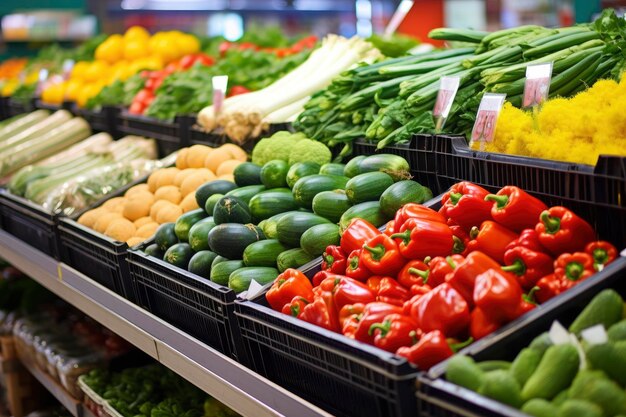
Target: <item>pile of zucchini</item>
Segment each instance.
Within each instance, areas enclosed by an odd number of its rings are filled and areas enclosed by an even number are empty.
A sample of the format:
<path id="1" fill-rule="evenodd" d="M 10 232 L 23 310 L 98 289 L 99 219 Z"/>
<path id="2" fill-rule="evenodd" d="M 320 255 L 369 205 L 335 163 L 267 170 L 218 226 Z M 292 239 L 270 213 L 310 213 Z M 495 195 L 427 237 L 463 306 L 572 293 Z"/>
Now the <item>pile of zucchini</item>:
<path id="1" fill-rule="evenodd" d="M 355 157 L 346 164 L 329 163 L 321 166 L 313 162 L 300 162 L 290 166 L 283 160 L 272 160 L 261 166 L 248 162 L 239 165 L 234 171 L 234 182 L 219 180 L 207 182 L 198 188 L 195 195 L 199 208 L 184 214 L 176 222 L 161 225 L 155 235 L 155 242 L 144 249 L 146 253 L 221 285 L 227 286 L 238 293 L 247 290 L 253 279 L 262 285 L 271 282 L 286 268 L 298 268 L 320 256 L 328 245 L 339 244 L 341 231 L 347 227 L 353 218 L 364 218 L 379 228 L 392 218 L 399 207 L 409 202 L 421 203 L 433 197 L 429 189 L 410 179 L 408 162 L 400 156 L 388 154 Z"/>

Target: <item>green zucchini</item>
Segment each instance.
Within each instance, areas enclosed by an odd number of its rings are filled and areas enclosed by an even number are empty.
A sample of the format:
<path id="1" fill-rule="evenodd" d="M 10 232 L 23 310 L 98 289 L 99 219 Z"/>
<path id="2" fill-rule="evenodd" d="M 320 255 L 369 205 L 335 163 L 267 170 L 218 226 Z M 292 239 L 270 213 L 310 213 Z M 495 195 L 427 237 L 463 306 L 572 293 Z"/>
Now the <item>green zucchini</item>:
<path id="1" fill-rule="evenodd" d="M 410 180 L 404 180 L 395 183 L 386 189 L 382 194 L 379 200 L 382 212 L 389 217 L 393 217 L 399 208 L 408 203 L 418 203 L 420 204 L 433 198 L 432 191 L 428 188 L 423 186 L 417 182 Z"/>
<path id="2" fill-rule="evenodd" d="M 277 227 L 278 221 L 289 212 L 280 213 L 273 216 L 265 220 L 264 221 L 263 225 L 259 224 L 263 232 L 267 239 L 275 239 L 277 236 Z"/>
<path id="3" fill-rule="evenodd" d="M 321 256 L 328 245 L 338 245 L 340 241 L 339 227 L 335 224 L 319 224 L 310 228 L 303 233 L 300 240 L 300 247 L 311 256 Z"/>
<path id="4" fill-rule="evenodd" d="M 187 242 L 188 238 L 189 232 L 192 226 L 202 219 L 207 217 L 207 213 L 201 208 L 187 212 L 183 214 L 179 217 L 175 223 L 175 233 L 177 237 L 180 242 Z"/>
<path id="5" fill-rule="evenodd" d="M 291 190 L 282 188 L 275 191 L 269 190 L 253 197 L 250 201 L 249 207 L 252 217 L 253 222 L 256 223 L 269 218 L 277 214 L 298 209 L 298 206 L 295 201 Z"/>
<path id="6" fill-rule="evenodd" d="M 216 203 L 225 195 L 217 193 L 219 194 L 214 194 L 208 198 L 207 199 L 204 206 L 205 212 L 212 216 Z"/>
<path id="7" fill-rule="evenodd" d="M 163 260 L 171 264 L 180 268 L 186 269 L 192 256 L 193 256 L 193 252 L 189 244 L 185 243 L 177 243 L 168 248 L 164 255 Z"/>
<path id="8" fill-rule="evenodd" d="M 398 155 L 388 154 L 377 154 L 366 157 L 366 158 L 359 162 L 359 168 L 361 173 L 381 171 L 387 173 L 396 181 L 410 178 L 410 168 L 408 162 L 402 157 Z"/>
<path id="9" fill-rule="evenodd" d="M 173 222 L 161 224 L 155 233 L 155 242 L 159 249 L 164 252 L 170 247 L 179 242 L 175 232 L 175 223 Z"/>
<path id="10" fill-rule="evenodd" d="M 394 184 L 394 182 L 391 176 L 383 172 L 369 172 L 367 173 L 360 174 L 350 179 L 346 185 L 346 194 L 350 201 L 355 204 L 367 201 L 377 201 L 387 188 Z"/>
<path id="11" fill-rule="evenodd" d="M 330 221 L 322 217 L 312 213 L 297 211 L 287 212 L 279 221 L 276 228 L 277 232 L 277 239 L 282 243 L 292 247 L 298 247 L 300 243 L 300 239 L 303 233 L 311 227 L 319 224 L 330 223 Z"/>
<path id="12" fill-rule="evenodd" d="M 276 268 L 268 267 L 244 267 L 232 272 L 228 281 L 228 287 L 237 293 L 238 293 L 248 290 L 250 285 L 253 280 L 262 286 L 272 282 L 276 279 L 279 274 L 278 270 Z"/>
<path id="13" fill-rule="evenodd" d="M 203 250 L 194 254 L 191 258 L 188 265 L 187 270 L 192 273 L 207 279 L 210 279 L 212 262 L 213 262 L 217 255 L 213 252 L 208 250 Z"/>
<path id="14" fill-rule="evenodd" d="M 213 221 L 213 217 L 208 217 L 199 221 L 193 225 L 189 231 L 188 237 L 188 241 L 192 249 L 196 252 L 209 249 L 208 242 L 208 234 L 212 228 L 216 226 L 215 222 Z"/>
<path id="15" fill-rule="evenodd" d="M 234 189 L 238 187 L 236 184 L 230 181 L 224 180 L 214 180 L 206 183 L 197 188 L 195 192 L 195 196 L 197 203 L 199 207 L 205 207 L 206 202 L 208 198 L 215 194 L 225 194 Z"/>
<path id="16" fill-rule="evenodd" d="M 293 248 L 295 249 L 290 249 L 279 254 L 276 261 L 277 262 L 278 270 L 282 273 L 287 269 L 292 268 L 296 269 L 309 262 L 315 258 L 300 248 Z"/>
<path id="17" fill-rule="evenodd" d="M 324 191 L 318 194 L 313 198 L 312 207 L 314 213 L 326 218 L 332 222 L 337 223 L 345 211 L 349 209 L 352 205 L 347 196 L 345 190 L 335 190 L 331 191 Z"/>
<path id="18" fill-rule="evenodd" d="M 310 161 L 303 162 L 298 162 L 291 166 L 287 174 L 286 180 L 289 187 L 292 188 L 299 179 L 308 176 L 318 174 L 320 170 L 320 165 L 314 162 Z"/>
<path id="19" fill-rule="evenodd" d="M 226 260 L 214 265 L 212 265 L 210 279 L 214 282 L 220 285 L 228 286 L 228 281 L 231 273 L 245 266 L 242 260 Z"/>
<path id="20" fill-rule="evenodd" d="M 251 162 L 244 162 L 236 167 L 233 172 L 234 180 L 238 187 L 242 187 L 252 185 L 257 185 L 261 184 L 260 171 L 261 173 L 261 166 L 258 165 Z"/>
<path id="21" fill-rule="evenodd" d="M 214 221 L 216 224 L 231 223 L 238 223 L 243 224 L 250 223 L 252 219 L 250 209 L 245 202 L 238 198 L 230 196 L 223 196 L 217 203 L 214 208 L 213 215 Z"/>
<path id="22" fill-rule="evenodd" d="M 153 243 L 145 248 L 144 251 L 147 255 L 155 257 L 162 259 L 164 255 L 164 251 L 161 250 L 156 243 Z"/>
<path id="23" fill-rule="evenodd" d="M 260 174 L 261 181 L 265 187 L 269 189 L 273 188 L 286 187 L 287 185 L 286 179 L 289 168 L 289 166 L 286 161 L 280 160 L 278 159 L 267 162 L 262 168 Z"/>
<path id="24" fill-rule="evenodd" d="M 337 189 L 344 189 L 349 179 L 343 176 L 317 174 L 302 178 L 296 182 L 292 189 L 295 200 L 300 207 L 311 209 L 313 198 L 319 193 L 325 191 L 331 191 Z"/>
<path id="25" fill-rule="evenodd" d="M 265 186 L 261 185 L 251 185 L 249 186 L 242 187 L 232 190 L 225 194 L 226 196 L 230 196 L 238 198 L 245 202 L 248 205 L 252 197 L 265 190 L 266 190 Z"/>
<path id="26" fill-rule="evenodd" d="M 330 175 L 335 175 L 344 176 L 344 174 L 345 164 L 335 163 L 326 163 L 320 167 L 319 174 Z"/>
<path id="27" fill-rule="evenodd" d="M 385 215 L 381 210 L 379 201 L 370 201 L 354 205 L 341 216 L 339 223 L 340 229 L 343 232 L 354 218 L 361 218 L 366 220 L 373 224 L 374 226 L 379 227 L 383 225 L 392 218 Z"/>
<path id="28" fill-rule="evenodd" d="M 264 239 L 265 237 L 262 231 L 252 224 L 225 223 L 216 226 L 209 232 L 208 241 L 210 249 L 219 255 L 223 256 L 230 259 L 241 259 L 244 251 L 247 246 L 252 243 Z"/>
<path id="29" fill-rule="evenodd" d="M 269 239 L 252 243 L 245 248 L 243 255 L 243 260 L 246 266 L 265 266 L 272 267 L 276 266 L 276 260 L 278 255 L 282 252 L 288 249 L 288 248 L 276 239 Z"/>
<path id="30" fill-rule="evenodd" d="M 365 155 L 361 155 L 353 158 L 345 165 L 343 175 L 347 177 L 351 178 L 361 173 L 360 166 L 359 168 L 360 163 L 367 157 Z"/>
<path id="31" fill-rule="evenodd" d="M 212 268 L 218 264 L 222 262 L 228 261 L 229 259 L 219 255 L 218 254 L 211 264 L 211 268 Z"/>

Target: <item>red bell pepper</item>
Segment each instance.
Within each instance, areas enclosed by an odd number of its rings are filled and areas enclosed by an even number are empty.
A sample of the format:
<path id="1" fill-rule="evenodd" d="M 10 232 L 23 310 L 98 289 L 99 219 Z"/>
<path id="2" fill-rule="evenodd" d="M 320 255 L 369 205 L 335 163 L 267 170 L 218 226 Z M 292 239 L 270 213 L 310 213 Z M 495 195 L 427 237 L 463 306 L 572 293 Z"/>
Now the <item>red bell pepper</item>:
<path id="1" fill-rule="evenodd" d="M 233 85 L 229 90 L 228 97 L 231 97 L 251 92 L 252 91 L 243 86 L 239 85 Z"/>
<path id="2" fill-rule="evenodd" d="M 558 295 L 562 292 L 561 285 L 562 284 L 561 280 L 556 277 L 556 274 L 552 273 L 540 279 L 536 284 L 537 288 L 538 288 L 534 295 L 536 300 L 540 303 L 543 303 L 554 297 Z"/>
<path id="3" fill-rule="evenodd" d="M 476 308 L 471 312 L 470 329 L 470 335 L 474 340 L 478 340 L 492 333 L 501 327 L 501 323 L 495 320 L 487 314 L 480 308 Z"/>
<path id="4" fill-rule="evenodd" d="M 584 252 L 592 256 L 594 263 L 594 268 L 596 271 L 600 271 L 608 264 L 614 261 L 618 254 L 617 249 L 611 243 L 604 241 L 595 241 L 589 243 L 585 248 Z"/>
<path id="5" fill-rule="evenodd" d="M 397 245 L 392 238 L 384 234 L 380 234 L 367 242 L 363 247 L 360 260 L 368 270 L 378 275 L 396 275 L 406 262 L 406 259 L 401 255 Z"/>
<path id="6" fill-rule="evenodd" d="M 266 295 L 266 299 L 272 308 L 277 311 L 281 311 L 284 305 L 290 303 L 295 297 L 299 296 L 311 301 L 314 297 L 311 283 L 307 277 L 301 272 L 295 269 L 289 268 L 278 276 L 269 290 Z"/>
<path id="7" fill-rule="evenodd" d="M 360 303 L 356 303 L 354 304 L 349 304 L 345 305 L 340 309 L 339 314 L 339 324 L 343 329 L 347 320 L 350 320 L 354 318 L 358 318 L 363 312 L 366 304 Z M 358 319 L 356 322 L 358 323 Z"/>
<path id="8" fill-rule="evenodd" d="M 348 257 L 347 261 L 347 265 L 345 275 L 349 277 L 363 282 L 373 275 L 371 271 L 366 267 L 362 259 L 362 249 L 358 249 L 351 252 Z"/>
<path id="9" fill-rule="evenodd" d="M 515 274 L 520 285 L 526 290 L 533 288 L 537 281 L 543 277 L 553 272 L 553 259 L 549 256 L 545 254 L 522 246 L 518 246 L 507 250 L 504 256 L 504 261 L 505 265 L 501 269 Z"/>
<path id="10" fill-rule="evenodd" d="M 328 271 L 337 274 L 344 274 L 346 270 L 346 255 L 343 251 L 340 246 L 333 245 L 329 245 L 325 250 L 322 255 L 322 264 L 321 266 L 322 270 Z"/>
<path id="11" fill-rule="evenodd" d="M 532 196 L 518 187 L 512 186 L 505 186 L 496 194 L 490 194 L 485 197 L 485 201 L 491 201 L 494 203 L 491 210 L 491 215 L 495 221 L 509 229 L 516 232 L 520 232 L 524 229 L 534 227 L 539 219 L 540 214 L 548 208 L 542 201 Z"/>
<path id="12" fill-rule="evenodd" d="M 477 251 L 469 254 L 462 263 L 457 264 L 457 268 L 446 277 L 447 283 L 459 292 L 472 307 L 473 305 L 473 296 L 476 277 L 489 269 L 500 268 L 500 265 L 491 258 L 483 253 Z"/>
<path id="13" fill-rule="evenodd" d="M 418 298 L 411 306 L 411 316 L 415 318 L 418 323 L 420 329 L 425 332 L 429 332 L 433 330 L 441 330 L 446 334 L 452 336 L 456 336 L 464 332 L 469 324 L 470 318 L 469 305 L 459 292 L 445 282 L 428 293 Z"/>
<path id="14" fill-rule="evenodd" d="M 350 254 L 352 251 L 361 249 L 364 244 L 376 236 L 377 236 L 381 233 L 377 228 L 367 221 L 359 218 L 354 218 L 341 235 L 340 245 L 345 254 Z"/>
<path id="15" fill-rule="evenodd" d="M 453 234 L 453 243 L 452 254 L 460 254 L 464 255 L 468 253 L 468 247 L 470 240 L 468 233 L 459 225 L 450 225 L 450 229 Z"/>
<path id="16" fill-rule="evenodd" d="M 391 314 L 386 316 L 380 321 L 372 324 L 368 332 L 370 336 L 374 335 L 374 345 L 379 348 L 389 352 L 396 353 L 397 349 L 403 346 L 410 346 L 418 342 L 419 336 L 419 330 L 416 321 L 411 317 L 400 314 Z"/>
<path id="17" fill-rule="evenodd" d="M 319 286 L 322 292 L 329 292 L 332 294 L 335 306 L 339 310 L 345 305 L 359 303 L 366 304 L 375 301 L 375 296 L 365 284 L 351 278 L 337 275 L 338 276 L 326 278 Z"/>
<path id="18" fill-rule="evenodd" d="M 413 297 L 417 295 L 424 295 L 432 291 L 432 287 L 427 284 L 423 284 L 421 285 L 415 284 L 410 287 L 410 296 Z"/>
<path id="19" fill-rule="evenodd" d="M 321 327 L 334 332 L 340 332 L 338 316 L 338 312 L 334 304 L 332 294 L 328 292 L 325 292 L 320 295 L 316 296 L 312 302 L 304 307 L 302 314 L 300 315 L 300 319 L 307 322 Z"/>
<path id="20" fill-rule="evenodd" d="M 454 242 L 452 232 L 449 226 L 443 223 L 430 221 L 426 221 L 411 218 L 406 220 L 398 232 L 392 235 L 398 245 L 400 252 L 405 258 L 412 259 L 423 259 L 427 256 L 445 256 L 451 254 Z"/>
<path id="21" fill-rule="evenodd" d="M 504 255 L 506 246 L 519 237 L 516 233 L 493 221 L 486 221 L 481 224 L 480 228 L 474 226 L 470 232 L 470 237 L 476 241 L 476 245 L 471 249 L 483 252 L 500 263 L 504 263 Z"/>
<path id="22" fill-rule="evenodd" d="M 428 263 L 429 271 L 427 276 L 429 285 L 433 288 L 445 282 L 448 274 L 454 271 L 455 268 L 465 260 L 464 256 L 455 254 L 447 257 L 435 257 L 429 260 Z"/>
<path id="23" fill-rule="evenodd" d="M 399 306 L 403 306 L 404 302 L 408 300 L 411 296 L 409 290 L 401 285 L 398 281 L 390 277 L 385 277 L 380 280 L 379 290 L 377 294 L 376 301 L 383 302 Z"/>
<path id="24" fill-rule="evenodd" d="M 409 288 L 414 285 L 422 285 L 426 284 L 429 278 L 429 266 L 420 260 L 412 260 L 405 264 L 405 265 L 398 274 L 397 277 L 398 282 L 403 286 Z"/>
<path id="25" fill-rule="evenodd" d="M 395 220 L 391 220 L 386 224 L 385 228 L 384 233 L 385 234 L 388 236 L 390 236 L 395 233 Z"/>
<path id="26" fill-rule="evenodd" d="M 426 371 L 435 365 L 450 357 L 459 349 L 463 348 L 474 340 L 470 339 L 464 343 L 450 345 L 448 340 L 446 340 L 444 333 L 438 330 L 434 330 L 423 335 L 417 343 L 409 347 L 405 346 L 400 348 L 395 352 L 399 356 L 404 357 L 410 362 L 418 366 L 421 370 Z"/>
<path id="27" fill-rule="evenodd" d="M 318 287 L 321 283 L 323 281 L 327 278 L 330 277 L 336 277 L 334 276 L 339 275 L 343 276 L 343 274 L 335 274 L 328 271 L 321 270 L 316 273 L 311 280 L 314 290 L 313 290 L 315 293 L 315 287 Z"/>
<path id="28" fill-rule="evenodd" d="M 545 253 L 546 249 L 543 247 L 539 241 L 538 234 L 534 228 L 532 229 L 523 229 L 518 238 L 508 244 L 505 249 L 506 251 L 515 247 L 524 247 L 533 250 L 533 251 Z"/>
<path id="29" fill-rule="evenodd" d="M 354 339 L 358 340 L 365 343 L 374 344 L 374 336 L 369 334 L 369 330 L 372 324 L 380 321 L 389 314 L 402 314 L 402 308 L 382 302 L 374 302 L 366 305 L 358 320 L 358 324 L 356 329 L 354 332 Z"/>
<path id="30" fill-rule="evenodd" d="M 537 300 L 542 303 L 556 296 L 577 284 L 595 273 L 592 256 L 586 253 L 580 252 L 572 254 L 565 253 L 558 257 L 554 264 L 555 272 L 540 279 L 536 284 L 538 288 L 535 294 Z"/>
<path id="31" fill-rule="evenodd" d="M 394 219 L 394 227 L 397 233 L 407 220 L 411 218 L 426 221 L 430 221 L 442 223 L 446 224 L 446 218 L 438 212 L 428 207 L 415 203 L 407 203 L 398 210 Z"/>
<path id="32" fill-rule="evenodd" d="M 510 273 L 502 271 L 498 268 L 493 268 L 477 276 L 474 291 L 474 302 L 477 308 L 480 308 L 492 320 L 504 323 L 508 322 L 518 317 L 521 306 L 523 292 L 514 275 Z"/>
<path id="33" fill-rule="evenodd" d="M 439 211 L 443 216 L 451 218 L 455 222 L 466 230 L 470 230 L 474 226 L 480 225 L 483 221 L 491 219 L 491 213 L 492 203 L 484 200 L 489 193 L 483 188 L 470 182 L 464 181 L 452 186 L 448 192 L 443 195 L 442 200 L 442 206 Z"/>
<path id="34" fill-rule="evenodd" d="M 291 316 L 299 318 L 302 314 L 306 305 L 310 304 L 310 301 L 305 298 L 300 296 L 295 296 L 290 303 L 284 305 L 282 311 L 283 314 L 291 315 Z"/>
<path id="35" fill-rule="evenodd" d="M 596 238 L 595 233 L 591 225 L 571 211 L 563 207 L 557 206 L 545 211 L 541 213 L 539 222 L 535 227 L 540 243 L 551 253 L 555 256 L 565 253 L 571 253 L 583 250 L 585 246 Z"/>
<path id="36" fill-rule="evenodd" d="M 365 282 L 368 287 L 372 292 L 372 293 L 377 294 L 380 288 L 380 283 L 383 277 L 381 276 L 371 276 Z"/>

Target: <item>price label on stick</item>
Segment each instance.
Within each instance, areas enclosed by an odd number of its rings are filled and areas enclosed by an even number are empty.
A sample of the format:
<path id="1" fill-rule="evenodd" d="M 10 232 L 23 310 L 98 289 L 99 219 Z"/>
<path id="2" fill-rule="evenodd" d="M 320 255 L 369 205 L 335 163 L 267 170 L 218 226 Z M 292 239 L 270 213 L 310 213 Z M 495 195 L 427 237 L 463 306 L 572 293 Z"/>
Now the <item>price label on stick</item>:
<path id="1" fill-rule="evenodd" d="M 212 77 L 213 99 L 213 106 L 215 117 L 219 114 L 221 110 L 223 102 L 225 98 L 228 82 L 228 76 L 224 75 L 220 76 L 216 76 Z"/>
<path id="2" fill-rule="evenodd" d="M 550 63 L 530 65 L 526 68 L 526 77 L 524 89 L 523 103 L 523 107 L 530 107 L 538 105 L 547 100 L 549 92 L 553 65 L 553 62 L 548 62 Z"/>
<path id="3" fill-rule="evenodd" d="M 437 97 L 433 111 L 433 115 L 436 120 L 436 127 L 437 131 L 440 131 L 445 123 L 450 111 L 460 84 L 460 77 L 456 76 L 445 76 L 440 79 L 440 85 Z"/>
<path id="4" fill-rule="evenodd" d="M 481 100 L 472 131 L 471 140 L 473 142 L 481 142 L 481 150 L 485 142 L 493 142 L 495 135 L 495 130 L 498 116 L 507 94 L 485 93 Z"/>

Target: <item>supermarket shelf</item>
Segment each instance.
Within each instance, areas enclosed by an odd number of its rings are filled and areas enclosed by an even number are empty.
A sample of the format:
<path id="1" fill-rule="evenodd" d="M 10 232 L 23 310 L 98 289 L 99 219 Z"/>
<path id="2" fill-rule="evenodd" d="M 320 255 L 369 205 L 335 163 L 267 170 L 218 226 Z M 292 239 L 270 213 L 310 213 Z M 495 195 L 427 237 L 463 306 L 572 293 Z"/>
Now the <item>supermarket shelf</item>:
<path id="1" fill-rule="evenodd" d="M 67 301 L 209 394 L 244 416 L 262 417 L 267 416 L 297 416 L 302 417 L 331 416 L 324 411 L 255 373 L 153 315 L 131 303 L 68 266 L 55 260 L 0 229 L 0 256 Z"/>
<path id="2" fill-rule="evenodd" d="M 27 361 L 22 361 L 22 363 L 27 370 L 55 397 L 74 417 L 83 417 L 83 407 L 81 402 L 73 398 L 59 383 L 54 380 L 47 374 L 42 371 L 35 365 Z"/>

